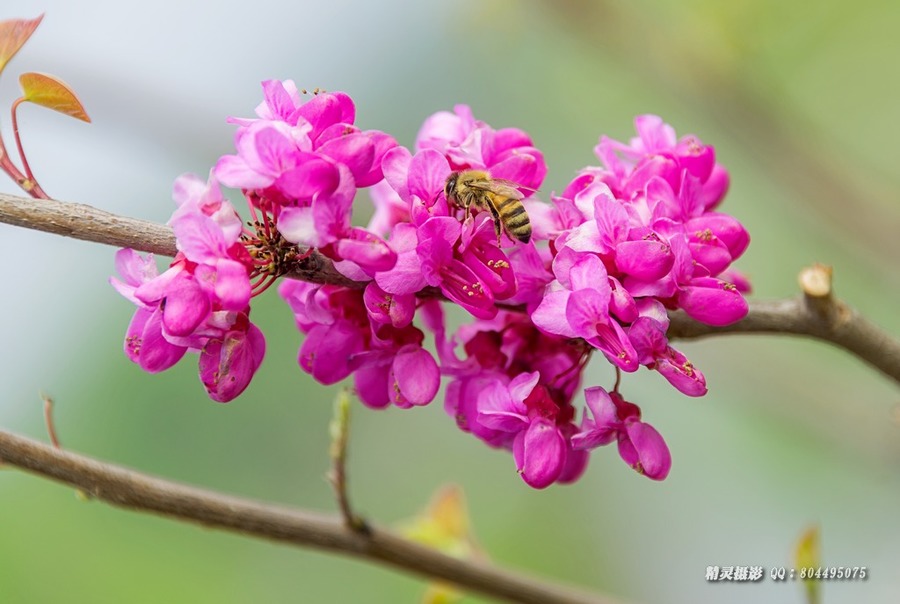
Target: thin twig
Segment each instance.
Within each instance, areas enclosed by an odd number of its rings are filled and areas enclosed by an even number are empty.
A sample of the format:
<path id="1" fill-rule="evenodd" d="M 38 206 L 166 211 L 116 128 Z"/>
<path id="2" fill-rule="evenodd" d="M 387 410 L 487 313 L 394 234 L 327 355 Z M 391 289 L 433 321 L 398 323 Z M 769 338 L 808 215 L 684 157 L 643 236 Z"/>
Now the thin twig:
<path id="1" fill-rule="evenodd" d="M 354 512 L 349 500 L 347 480 L 346 466 L 350 416 L 350 397 L 347 390 L 341 389 L 335 402 L 334 417 L 330 425 L 330 434 L 331 440 L 330 455 L 332 459 L 332 468 L 328 475 L 329 481 L 334 489 L 340 511 L 345 524 L 352 531 L 366 535 L 370 534 L 371 530 L 366 520 Z"/>
<path id="2" fill-rule="evenodd" d="M 150 512 L 180 520 L 289 544 L 336 552 L 389 566 L 422 576 L 444 580 L 467 590 L 510 601 L 531 604 L 612 604 L 615 600 L 535 579 L 534 573 L 518 573 L 497 567 L 486 561 L 469 561 L 450 557 L 377 527 L 372 527 L 369 535 L 363 535 L 347 529 L 342 519 L 250 500 L 181 484 L 150 476 L 53 447 L 22 436 L 0 430 L 0 457 L 9 464 L 78 488 L 94 498 L 126 509 Z"/>
<path id="3" fill-rule="evenodd" d="M 54 402 L 52 398 L 45 393 L 41 392 L 40 396 L 43 401 L 43 412 L 48 435 L 53 446 L 58 449 L 61 449 L 61 447 L 55 427 L 52 414 Z"/>
<path id="4" fill-rule="evenodd" d="M 822 340 L 847 350 L 900 384 L 900 342 L 870 322 L 843 302 L 834 299 L 831 305 L 834 312 L 828 318 L 810 309 L 819 302 L 809 302 L 808 298 L 751 302 L 749 313 L 745 319 L 729 326 L 713 327 L 694 321 L 681 311 L 670 312 L 669 338 L 693 339 L 713 335 L 747 333 L 796 334 Z M 106 244 L 173 256 L 176 251 L 174 237 L 169 227 L 151 222 L 121 217 L 86 205 L 20 197 L 0 193 L 0 222 Z M 338 273 L 329 259 L 314 251 L 290 277 L 319 284 L 333 284 L 360 288 L 366 284 L 352 281 Z M 435 292 L 427 292 L 432 298 Z"/>

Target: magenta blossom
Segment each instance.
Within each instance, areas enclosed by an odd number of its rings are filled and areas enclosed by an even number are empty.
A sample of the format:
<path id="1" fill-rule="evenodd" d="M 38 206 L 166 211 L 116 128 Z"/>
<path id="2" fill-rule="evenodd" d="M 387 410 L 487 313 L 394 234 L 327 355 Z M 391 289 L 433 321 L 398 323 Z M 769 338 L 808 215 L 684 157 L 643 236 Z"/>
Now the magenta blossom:
<path id="1" fill-rule="evenodd" d="M 279 288 L 279 293 L 290 305 L 300 330 L 308 335 L 300 348 L 298 360 L 301 367 L 321 383 L 333 384 L 353 374 L 359 398 L 370 407 L 381 408 L 392 403 L 401 408 L 426 405 L 436 397 L 440 382 L 439 369 L 431 354 L 422 348 L 424 334 L 411 324 L 415 304 L 410 296 L 392 296 L 372 283 L 363 291 L 334 286 L 321 286 L 295 281 L 285 281 Z"/>
<path id="2" fill-rule="evenodd" d="M 416 141 L 416 150 L 435 149 L 446 157 L 454 170 L 469 169 L 487 169 L 493 177 L 511 181 L 530 191 L 538 190 L 547 172 L 542 153 L 534 147 L 530 137 L 524 132 L 515 128 L 495 130 L 480 120 L 475 120 L 471 110 L 467 105 L 456 105 L 453 113 L 443 111 L 430 116 L 419 131 Z"/>
<path id="3" fill-rule="evenodd" d="M 509 450 L 523 482 L 536 489 L 575 481 L 585 470 L 591 449 L 614 442 L 630 467 L 655 480 L 665 479 L 672 465 L 668 449 L 658 431 L 642 420 L 640 408 L 620 395 L 623 375 L 644 367 L 659 372 L 677 391 L 700 397 L 707 391 L 705 375 L 668 342 L 669 311 L 679 310 L 709 325 L 727 325 L 746 316 L 749 281 L 733 268 L 750 243 L 741 222 L 717 210 L 729 185 L 729 174 L 717 161 L 715 150 L 693 136 L 678 138 L 673 128 L 654 115 L 635 119 L 636 137 L 625 143 L 602 137 L 595 149 L 600 165 L 586 167 L 547 205 L 535 196 L 548 171 L 542 154 L 524 131 L 514 128 L 495 129 L 476 118 L 465 104 L 428 117 L 409 151 L 383 132 L 358 128 L 354 102 L 344 93 L 317 93 L 306 99 L 291 81 L 264 81 L 263 99 L 252 119 L 236 119 L 235 152 L 221 157 L 207 182 L 184 176 L 175 183 L 176 210 L 170 221 L 179 254 L 161 275 L 153 261 L 126 249 L 117 253 L 114 287 L 137 307 L 126 335 L 125 353 L 144 370 L 156 373 L 174 365 L 189 351 L 199 354 L 199 376 L 213 401 L 230 401 L 245 390 L 265 355 L 264 335 L 249 319 L 251 299 L 283 277 L 313 276 L 327 284 L 287 279 L 277 289 L 291 309 L 303 339 L 296 358 L 301 369 L 325 385 L 351 378 L 361 402 L 371 408 L 424 406 L 434 400 L 446 375 L 445 410 L 460 428 L 492 447 Z M 510 180 L 521 192 L 533 234 L 528 244 L 497 235 L 494 226 L 504 215 L 502 198 L 483 198 L 464 207 L 445 192 L 452 173 L 464 170 L 485 171 L 485 178 Z M 576 424 L 583 373 L 592 355 L 614 365 L 616 384 L 612 392 L 596 386 L 585 388 L 581 425 Z M 368 187 L 375 211 L 367 229 L 353 221 L 353 206 L 360 188 Z M 217 181 L 241 190 L 251 217 L 244 223 L 222 195 Z M 471 314 L 449 333 L 443 320 L 445 306 L 457 306 Z M 433 334 L 435 355 L 425 343 Z"/>
<path id="4" fill-rule="evenodd" d="M 526 483 L 535 488 L 542 489 L 557 481 L 571 480 L 580 475 L 586 465 L 587 457 L 583 452 L 576 452 L 570 447 L 568 435 L 575 430 L 571 422 L 575 410 L 569 405 L 561 406 L 551 398 L 550 393 L 544 386 L 539 386 L 540 373 L 522 373 L 512 379 L 507 386 L 495 380 L 480 394 L 478 401 L 478 422 L 488 428 L 509 434 L 512 441 L 512 449 L 518 471 Z"/>
<path id="5" fill-rule="evenodd" d="M 269 80 L 263 83 L 265 99 L 257 109 L 258 120 L 232 119 L 239 127 L 235 140 L 238 154 L 222 156 L 215 169 L 217 177 L 227 186 L 255 191 L 262 197 L 284 205 L 310 203 L 318 194 L 331 194 L 340 182 L 339 165 L 347 166 L 356 187 L 370 186 L 382 179 L 381 158 L 397 143 L 393 138 L 379 131 L 360 131 L 355 125 L 355 106 L 349 96 L 343 93 L 319 93 L 304 103 L 292 81 Z"/>
<path id="6" fill-rule="evenodd" d="M 391 269 L 397 257 L 382 237 L 368 230 L 351 226 L 352 204 L 358 188 L 374 185 L 383 179 L 381 164 L 386 153 L 396 146 L 396 141 L 385 133 L 377 131 L 361 131 L 355 125 L 355 106 L 349 96 L 343 93 L 319 93 L 304 103 L 293 82 L 272 80 L 263 83 L 265 99 L 257 109 L 258 119 L 231 119 L 239 126 L 235 138 L 236 154 L 222 156 L 214 169 L 217 177 L 226 185 L 242 189 L 254 211 L 262 211 L 265 223 L 271 213 L 280 235 L 289 242 L 310 248 L 318 248 L 322 253 L 336 261 L 336 268 L 351 279 L 369 279 L 377 271 Z"/>
<path id="7" fill-rule="evenodd" d="M 581 430 L 571 438 L 572 447 L 577 450 L 588 450 L 617 441 L 620 455 L 625 462 L 639 473 L 655 480 L 665 480 L 671 467 L 671 457 L 664 440 L 653 427 L 641 421 L 641 412 L 638 406 L 626 401 L 616 392 L 608 393 L 601 387 L 593 387 L 585 390 L 586 403 L 591 415 L 590 419 L 585 415 Z"/>
<path id="8" fill-rule="evenodd" d="M 238 241 L 241 230 L 240 220 L 232 207 L 223 197 L 215 180 L 204 183 L 194 176 L 185 174 L 176 181 L 175 198 L 179 206 L 170 220 L 179 252 L 167 271 L 159 276 L 151 255 L 146 261 L 131 249 L 121 250 L 116 254 L 116 267 L 124 282 L 111 277 L 111 284 L 124 296 L 138 306 L 127 332 L 125 342 L 126 355 L 144 370 L 153 373 L 163 371 L 178 362 L 188 350 L 200 352 L 200 377 L 210 397 L 219 402 L 231 401 L 246 388 L 265 355 L 265 342 L 261 332 L 249 320 L 251 289 L 249 275 L 251 262 L 246 250 Z"/>

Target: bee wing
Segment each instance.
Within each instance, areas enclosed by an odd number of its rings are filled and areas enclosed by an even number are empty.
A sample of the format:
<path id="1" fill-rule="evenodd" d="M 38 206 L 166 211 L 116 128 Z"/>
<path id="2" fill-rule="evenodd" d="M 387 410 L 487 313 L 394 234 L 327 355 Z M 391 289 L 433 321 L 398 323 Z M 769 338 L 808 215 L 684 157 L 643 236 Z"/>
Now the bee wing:
<path id="1" fill-rule="evenodd" d="M 516 199 L 521 199 L 525 197 L 519 190 L 520 186 L 516 183 L 507 180 L 490 178 L 472 181 L 466 184 L 471 188 L 477 189 L 488 192 Z M 526 187 L 522 187 L 529 191 Z"/>

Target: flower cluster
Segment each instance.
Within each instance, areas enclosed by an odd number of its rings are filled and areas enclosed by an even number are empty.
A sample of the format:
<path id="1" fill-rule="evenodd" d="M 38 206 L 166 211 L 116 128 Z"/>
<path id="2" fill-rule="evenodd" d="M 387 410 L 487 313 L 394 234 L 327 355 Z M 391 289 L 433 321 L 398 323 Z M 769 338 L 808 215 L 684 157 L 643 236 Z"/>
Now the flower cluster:
<path id="1" fill-rule="evenodd" d="M 249 320 L 251 291 L 250 274 L 252 262 L 247 250 L 239 241 L 242 223 L 230 203 L 223 199 L 219 187 L 213 179 L 206 183 L 188 174 L 176 180 L 174 197 L 178 206 L 169 223 L 175 233 L 179 252 L 167 271 L 159 275 L 152 253 L 145 259 L 130 249 L 119 250 L 116 256 L 116 267 L 123 280 L 111 278 L 112 286 L 138 307 L 126 332 L 125 351 L 129 358 L 147 372 L 154 373 L 168 369 L 180 360 L 188 350 L 200 351 L 199 375 L 211 399 L 221 402 L 231 401 L 245 389 L 262 361 L 265 351 L 265 340 L 261 331 Z"/>
<path id="2" fill-rule="evenodd" d="M 160 371 L 177 362 L 188 348 L 201 351 L 201 377 L 214 400 L 230 400 L 244 389 L 262 357 L 263 337 L 249 321 L 249 300 L 316 252 L 330 259 L 353 286 L 286 280 L 278 287 L 305 338 L 297 357 L 301 368 L 326 385 L 352 376 L 360 399 L 370 408 L 426 406 L 437 396 L 442 374 L 448 377 L 444 407 L 460 428 L 492 446 L 510 450 L 523 481 L 535 488 L 574 481 L 585 471 L 591 449 L 615 442 L 625 463 L 651 479 L 665 479 L 672 462 L 663 438 L 619 392 L 621 374 L 643 366 L 657 371 L 679 391 L 692 397 L 706 394 L 706 378 L 667 340 L 668 310 L 683 309 L 691 318 L 713 325 L 726 325 L 745 316 L 747 281 L 730 266 L 746 250 L 750 237 L 737 220 L 715 210 L 728 188 L 728 175 L 711 148 L 694 137 L 676 138 L 674 130 L 655 115 L 636 118 L 637 137 L 626 144 L 603 137 L 595 150 L 601 164 L 583 169 L 549 205 L 535 198 L 547 172 L 543 156 L 526 133 L 515 128 L 493 129 L 462 105 L 427 118 L 411 151 L 383 132 L 356 128 L 354 103 L 343 93 L 318 93 L 305 103 L 293 82 L 268 81 L 255 119 L 237 119 L 236 154 L 222 157 L 214 169 L 215 179 L 243 192 L 255 222 L 245 229 L 211 178 L 209 186 L 184 176 L 176 185 L 177 210 L 171 222 L 181 250 L 169 270 L 157 277 L 154 264 L 125 249 L 117 263 L 124 279 L 113 284 L 139 307 L 126 338 L 126 352 L 147 371 Z M 485 203 L 463 207 L 447 190 L 465 171 L 476 171 L 489 181 L 500 181 L 527 212 L 533 237 L 527 243 L 507 236 L 498 207 Z M 584 389 L 581 417 L 576 406 L 584 367 L 597 351 L 616 369 L 616 385 L 609 391 L 595 385 Z M 360 188 L 367 188 L 376 210 L 366 229 L 352 224 L 352 206 Z M 467 312 L 472 320 L 448 334 L 443 311 L 449 301 Z M 426 331 L 434 335 L 434 353 L 425 347 Z"/>
<path id="3" fill-rule="evenodd" d="M 244 191 L 252 205 L 273 215 L 278 232 L 288 241 L 318 250 L 337 261 L 339 270 L 368 273 L 391 268 L 397 258 L 384 240 L 368 231 L 351 225 L 352 203 L 358 187 L 371 186 L 382 179 L 382 158 L 397 142 L 381 131 L 361 131 L 355 125 L 355 106 L 349 96 L 341 92 L 316 94 L 305 104 L 293 81 L 272 81 L 263 82 L 264 100 L 256 109 L 258 119 L 231 119 L 239 126 L 235 136 L 236 155 L 224 155 L 215 166 L 216 177 L 224 184 Z"/>

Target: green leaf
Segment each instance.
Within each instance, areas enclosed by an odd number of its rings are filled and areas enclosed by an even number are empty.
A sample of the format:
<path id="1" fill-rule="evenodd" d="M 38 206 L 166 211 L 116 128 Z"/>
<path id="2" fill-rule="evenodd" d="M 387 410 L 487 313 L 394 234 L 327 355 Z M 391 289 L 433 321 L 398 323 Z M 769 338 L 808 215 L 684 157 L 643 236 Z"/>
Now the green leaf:
<path id="1" fill-rule="evenodd" d="M 2 72 L 6 65 L 30 37 L 41 22 L 44 16 L 43 14 L 35 19 L 30 20 L 22 19 L 15 19 L 0 21 L 0 72 Z"/>
<path id="2" fill-rule="evenodd" d="M 52 75 L 31 72 L 20 75 L 19 79 L 23 94 L 23 100 L 31 102 L 62 113 L 86 122 L 91 121 L 80 101 L 72 90 L 61 80 Z"/>
<path id="3" fill-rule="evenodd" d="M 797 543 L 794 553 L 796 571 L 799 577 L 800 569 L 818 569 L 821 565 L 820 534 L 818 526 L 810 526 L 801 536 Z M 821 582 L 813 578 L 807 578 L 802 581 L 808 604 L 818 604 L 821 600 L 820 588 Z"/>

